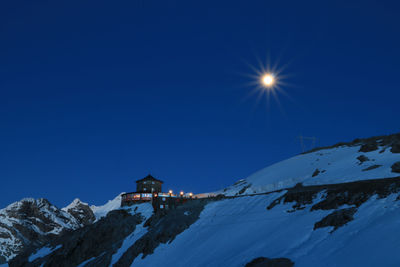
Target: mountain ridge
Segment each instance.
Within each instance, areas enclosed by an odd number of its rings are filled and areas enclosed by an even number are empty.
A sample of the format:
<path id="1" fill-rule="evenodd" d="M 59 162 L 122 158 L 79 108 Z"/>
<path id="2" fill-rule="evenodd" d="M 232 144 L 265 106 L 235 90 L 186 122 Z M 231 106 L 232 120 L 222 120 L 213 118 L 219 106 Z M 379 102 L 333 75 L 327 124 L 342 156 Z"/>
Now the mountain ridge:
<path id="1" fill-rule="evenodd" d="M 51 204 L 47 199 L 41 198 L 37 199 L 31 198 L 25 198 L 7 206 L 6 208 L 0 210 L 0 263 L 12 258 L 29 246 L 33 245 L 38 246 L 46 243 L 55 237 L 67 231 L 74 230 L 89 224 L 94 220 L 94 214 L 88 207 L 82 204 L 68 210 L 62 210 Z"/>
<path id="2" fill-rule="evenodd" d="M 340 183 L 361 180 L 381 178 L 388 178 L 397 176 L 399 172 L 400 150 L 397 149 L 400 145 L 400 134 L 394 134 L 382 137 L 375 137 L 360 139 L 346 143 L 339 143 L 334 146 L 318 148 L 312 151 L 300 154 L 290 158 L 271 165 L 254 173 L 245 179 L 241 179 L 231 186 L 219 191 L 215 194 L 234 195 L 249 194 L 261 192 L 273 191 L 294 186 L 299 183 L 307 185 Z"/>
<path id="3" fill-rule="evenodd" d="M 387 257 L 389 262 L 400 262 L 396 254 L 390 254 L 390 242 L 396 243 L 395 239 L 400 237 L 387 232 L 381 232 L 389 241 L 381 240 L 370 231 L 376 231 L 378 221 L 395 232 L 400 210 L 400 134 L 359 139 L 351 142 L 315 149 L 269 166 L 226 188 L 209 195 L 218 197 L 194 200 L 168 212 L 164 211 L 154 213 L 148 203 L 136 205 L 126 208 L 120 208 L 121 194 L 101 206 L 91 206 L 76 199 L 59 211 L 68 214 L 78 226 L 37 244 L 31 242 L 19 251 L 19 255 L 9 261 L 10 266 L 53 266 L 57 263 L 85 266 L 137 266 L 153 266 L 159 262 L 172 265 L 179 261 L 181 265 L 203 266 L 211 261 L 216 265 L 249 266 L 258 262 L 274 262 L 278 259 L 288 265 L 304 266 L 339 263 L 343 266 L 352 261 L 353 265 L 367 265 L 372 262 L 379 264 L 373 259 L 364 260 L 360 258 L 366 251 L 373 257 Z M 382 243 L 382 248 L 373 251 L 373 243 L 369 239 Z M 350 260 L 347 250 L 354 250 L 357 259 Z M 103 243 L 97 248 L 92 246 L 98 242 Z M 215 250 L 211 255 L 206 246 Z M 366 246 L 364 252 L 356 246 Z M 320 247 L 336 249 L 324 251 Z M 353 243 L 349 241 L 349 235 L 354 239 Z M 65 259 L 65 255 L 70 255 L 71 259 Z M 230 236 L 230 242 L 224 236 Z"/>

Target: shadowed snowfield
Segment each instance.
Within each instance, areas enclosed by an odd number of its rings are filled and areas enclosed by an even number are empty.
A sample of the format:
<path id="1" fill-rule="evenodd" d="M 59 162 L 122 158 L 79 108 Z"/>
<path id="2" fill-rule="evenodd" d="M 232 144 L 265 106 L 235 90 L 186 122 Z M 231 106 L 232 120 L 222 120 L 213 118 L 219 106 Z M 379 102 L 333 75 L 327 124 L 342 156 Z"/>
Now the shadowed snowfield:
<path id="1" fill-rule="evenodd" d="M 331 233 L 334 227 L 327 227 L 313 230 L 314 224 L 333 211 L 310 210 L 311 204 L 302 210 L 291 212 L 293 203 L 279 205 L 269 210 L 265 209 L 272 201 L 285 192 L 249 197 L 243 197 L 215 202 L 207 205 L 201 215 L 199 220 L 182 233 L 170 244 L 161 244 L 152 254 L 143 259 L 139 257 L 134 261 L 132 266 L 156 266 L 161 262 L 166 266 L 243 266 L 254 258 L 262 256 L 272 258 L 285 257 L 294 261 L 296 266 L 396 266 L 400 261 L 400 256 L 397 252 L 400 248 L 400 233 L 398 229 L 400 222 L 400 202 L 396 200 L 397 195 L 392 195 L 383 199 L 372 198 L 361 206 L 355 216 L 353 221 Z"/>

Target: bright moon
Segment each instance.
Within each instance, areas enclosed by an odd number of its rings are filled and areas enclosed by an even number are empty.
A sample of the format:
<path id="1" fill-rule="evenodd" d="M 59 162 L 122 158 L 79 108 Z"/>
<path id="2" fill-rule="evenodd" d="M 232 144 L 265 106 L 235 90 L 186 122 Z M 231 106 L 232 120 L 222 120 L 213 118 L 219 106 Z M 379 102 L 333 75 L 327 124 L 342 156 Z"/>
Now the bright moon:
<path id="1" fill-rule="evenodd" d="M 268 73 L 262 76 L 262 84 L 266 87 L 272 87 L 274 85 L 275 81 L 275 79 L 273 75 Z"/>

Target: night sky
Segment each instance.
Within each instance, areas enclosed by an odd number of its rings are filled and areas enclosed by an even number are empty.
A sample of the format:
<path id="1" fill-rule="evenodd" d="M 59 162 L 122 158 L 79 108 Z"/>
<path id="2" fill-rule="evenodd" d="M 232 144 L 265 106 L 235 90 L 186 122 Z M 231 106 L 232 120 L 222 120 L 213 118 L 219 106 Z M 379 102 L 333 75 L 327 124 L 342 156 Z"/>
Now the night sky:
<path id="1" fill-rule="evenodd" d="M 100 205 L 124 191 L 135 191 L 135 181 L 149 173 L 166 182 L 164 189 L 183 190 L 198 193 L 220 189 L 269 165 L 300 153 L 299 135 L 316 136 L 318 147 L 357 138 L 399 132 L 400 8 L 398 1 L 143 1 L 3 1 L 0 5 L 0 180 L 0 208 L 24 197 L 46 198 L 59 207 L 65 206 L 76 197 L 91 204 Z M 257 95 L 250 94 L 254 87 L 247 85 L 254 80 L 246 75 L 254 73 L 249 65 L 258 66 L 259 61 L 265 62 L 268 55 L 271 61 L 285 68 L 287 86 L 282 87 L 288 96 L 278 91 L 278 100 L 257 99 Z"/>

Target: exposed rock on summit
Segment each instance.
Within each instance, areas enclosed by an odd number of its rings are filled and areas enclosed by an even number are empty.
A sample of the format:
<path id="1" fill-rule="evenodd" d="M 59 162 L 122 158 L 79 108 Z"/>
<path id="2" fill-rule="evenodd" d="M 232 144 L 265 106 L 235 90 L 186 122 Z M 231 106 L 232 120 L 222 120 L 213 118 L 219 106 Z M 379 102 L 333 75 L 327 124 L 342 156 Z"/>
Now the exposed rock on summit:
<path id="1" fill-rule="evenodd" d="M 80 224 L 84 226 L 93 223 L 96 219 L 94 214 L 92 210 L 87 203 L 82 203 L 79 199 L 75 199 L 71 204 L 64 208 L 62 210 L 67 212 L 73 216 Z"/>

